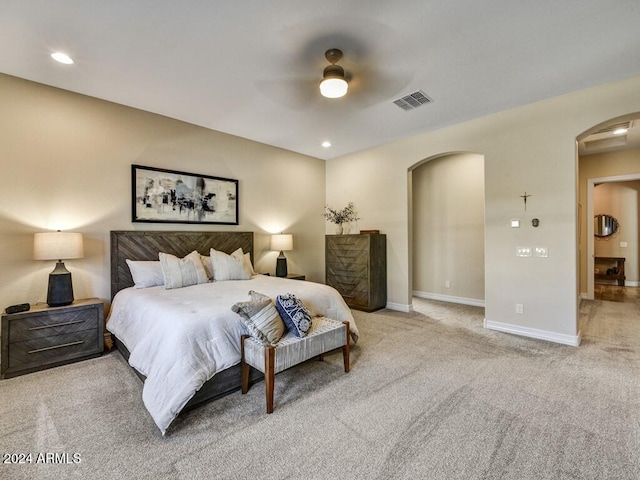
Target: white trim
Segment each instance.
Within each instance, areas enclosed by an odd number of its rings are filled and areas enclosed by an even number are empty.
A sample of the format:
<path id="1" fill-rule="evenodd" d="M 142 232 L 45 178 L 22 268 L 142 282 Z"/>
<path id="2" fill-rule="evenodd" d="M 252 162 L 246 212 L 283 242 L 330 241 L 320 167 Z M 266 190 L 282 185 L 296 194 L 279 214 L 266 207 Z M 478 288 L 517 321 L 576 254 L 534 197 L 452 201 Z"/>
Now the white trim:
<path id="1" fill-rule="evenodd" d="M 638 287 L 640 286 L 640 282 L 636 281 L 633 281 L 625 280 L 625 286 L 632 287 Z"/>
<path id="2" fill-rule="evenodd" d="M 413 305 L 411 304 L 403 304 L 392 302 L 387 302 L 386 304 L 386 308 L 391 310 L 409 313 L 413 311 Z"/>
<path id="3" fill-rule="evenodd" d="M 427 292 L 413 291 L 413 295 L 419 298 L 442 301 L 452 303 L 468 305 L 481 307 L 485 307 L 485 302 L 484 300 L 461 297 L 432 293 Z"/>
<path id="4" fill-rule="evenodd" d="M 577 335 L 570 335 L 547 331 L 526 327 L 498 322 L 489 321 L 485 317 L 484 322 L 484 327 L 488 329 L 532 338 L 573 346 L 579 346 L 581 341 L 581 336 L 579 331 Z"/>

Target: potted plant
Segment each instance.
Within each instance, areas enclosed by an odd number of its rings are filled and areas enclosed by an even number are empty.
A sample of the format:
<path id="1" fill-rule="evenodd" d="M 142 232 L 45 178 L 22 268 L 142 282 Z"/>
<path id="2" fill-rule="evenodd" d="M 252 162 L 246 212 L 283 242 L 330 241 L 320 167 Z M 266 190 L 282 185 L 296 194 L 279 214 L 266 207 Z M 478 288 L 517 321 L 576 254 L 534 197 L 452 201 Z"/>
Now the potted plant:
<path id="1" fill-rule="evenodd" d="M 336 234 L 343 234 L 343 224 L 347 224 L 359 220 L 359 218 L 353 202 L 349 202 L 347 206 L 340 210 L 334 209 L 327 205 L 325 205 L 325 209 L 324 216 L 326 220 L 336 225 Z"/>

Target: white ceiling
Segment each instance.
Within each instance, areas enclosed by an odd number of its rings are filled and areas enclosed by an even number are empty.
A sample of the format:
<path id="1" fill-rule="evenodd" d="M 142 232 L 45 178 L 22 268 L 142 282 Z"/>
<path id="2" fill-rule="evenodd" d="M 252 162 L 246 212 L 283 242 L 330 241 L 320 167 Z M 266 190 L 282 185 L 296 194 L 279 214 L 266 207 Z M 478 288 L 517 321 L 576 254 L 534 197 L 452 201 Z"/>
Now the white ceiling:
<path id="1" fill-rule="evenodd" d="M 0 72 L 123 104 L 323 159 L 332 158 L 463 121 L 640 73 L 640 0 L 450 0 L 446 1 L 416 0 L 305 0 L 3 0 L 0 4 Z M 341 48 L 345 54 L 340 63 L 351 77 L 349 94 L 340 100 L 321 98 L 317 84 L 327 63 L 323 53 L 329 48 Z M 425 92 L 434 102 L 406 113 L 391 101 L 417 90 Z M 57 50 L 66 52 L 77 61 L 72 67 L 56 63 L 48 55 Z M 320 146 L 325 139 L 334 143 L 328 150 Z"/>

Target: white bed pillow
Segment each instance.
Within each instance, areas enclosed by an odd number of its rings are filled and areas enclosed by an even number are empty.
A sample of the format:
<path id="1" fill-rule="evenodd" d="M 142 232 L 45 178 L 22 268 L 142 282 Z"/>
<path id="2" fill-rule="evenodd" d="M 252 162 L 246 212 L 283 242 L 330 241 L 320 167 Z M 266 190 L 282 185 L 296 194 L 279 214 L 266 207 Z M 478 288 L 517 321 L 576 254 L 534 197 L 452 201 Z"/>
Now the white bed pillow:
<path id="1" fill-rule="evenodd" d="M 200 258 L 205 269 L 205 271 L 210 281 L 214 280 L 213 279 L 213 270 L 210 256 L 200 255 Z"/>
<path id="2" fill-rule="evenodd" d="M 251 278 L 251 274 L 245 269 L 244 262 L 236 256 L 229 255 L 223 252 L 217 251 L 212 248 L 210 254 L 213 271 L 213 280 L 216 281 L 241 280 L 246 280 Z"/>
<path id="3" fill-rule="evenodd" d="M 163 275 L 165 288 L 170 289 L 179 288 L 208 282 L 208 277 L 201 260 L 198 251 L 194 251 L 181 259 L 173 255 L 160 252 L 159 257 Z"/>
<path id="4" fill-rule="evenodd" d="M 130 270 L 134 283 L 134 288 L 138 289 L 164 285 L 164 280 L 161 265 L 159 261 L 135 261 L 127 259 L 125 260 Z"/>
<path id="5" fill-rule="evenodd" d="M 242 248 L 239 248 L 230 254 L 232 256 L 242 261 L 245 271 L 251 276 L 256 275 L 252 265 L 250 257 L 250 253 L 243 253 Z"/>

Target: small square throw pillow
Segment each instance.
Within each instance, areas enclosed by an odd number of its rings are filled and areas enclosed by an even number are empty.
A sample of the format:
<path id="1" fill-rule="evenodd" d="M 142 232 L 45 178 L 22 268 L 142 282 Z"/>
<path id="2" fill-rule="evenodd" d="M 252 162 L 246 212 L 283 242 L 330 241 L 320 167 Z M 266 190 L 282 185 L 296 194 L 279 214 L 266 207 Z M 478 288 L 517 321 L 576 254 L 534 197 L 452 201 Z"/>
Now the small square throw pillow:
<path id="1" fill-rule="evenodd" d="M 165 288 L 170 289 L 179 288 L 208 282 L 208 278 L 198 252 L 194 251 L 181 259 L 173 255 L 160 252 L 159 257 L 163 275 Z"/>
<path id="2" fill-rule="evenodd" d="M 251 335 L 259 340 L 264 344 L 274 344 L 278 342 L 285 332 L 285 326 L 272 300 L 268 298 L 266 300 L 239 302 L 232 306 L 232 310 L 239 315 L 244 324 L 246 325 Z"/>
<path id="3" fill-rule="evenodd" d="M 285 325 L 298 337 L 302 337 L 306 336 L 312 325 L 312 318 L 309 312 L 295 295 L 288 293 L 287 294 L 277 296 L 275 304 L 278 312 L 284 321 Z"/>

